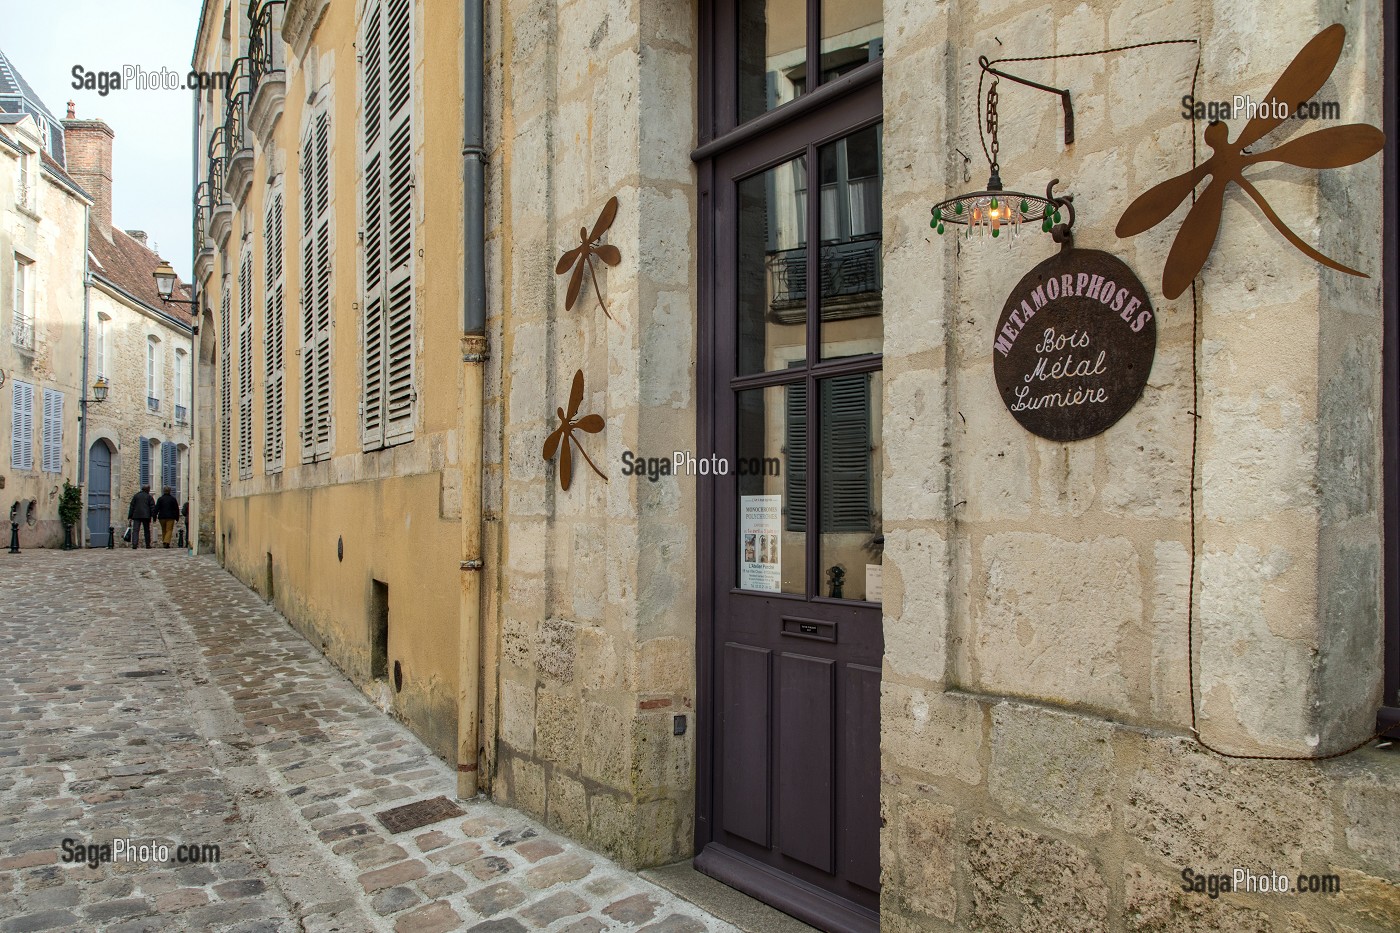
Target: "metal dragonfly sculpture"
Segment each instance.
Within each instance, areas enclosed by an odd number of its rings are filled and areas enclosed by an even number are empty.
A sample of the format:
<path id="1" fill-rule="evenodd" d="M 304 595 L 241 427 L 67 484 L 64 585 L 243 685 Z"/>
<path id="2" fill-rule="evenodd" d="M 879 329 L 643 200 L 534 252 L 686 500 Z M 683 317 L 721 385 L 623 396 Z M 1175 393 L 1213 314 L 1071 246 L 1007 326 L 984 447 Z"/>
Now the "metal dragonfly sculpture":
<path id="1" fill-rule="evenodd" d="M 572 309 L 580 291 L 583 273 L 586 266 L 600 304 L 607 317 L 611 320 L 611 316 L 601 295 L 593 262 L 594 257 L 610 266 L 617 266 L 621 260 L 621 253 L 615 245 L 597 243 L 611 226 L 618 210 L 618 199 L 614 196 L 609 199 L 602 210 L 591 232 L 585 228 L 580 228 L 580 245 L 568 251 L 561 257 L 556 266 L 556 275 L 562 275 L 573 265 L 573 271 L 566 293 L 566 310 Z"/>
<path id="2" fill-rule="evenodd" d="M 590 467 L 607 483 L 608 478 L 597 468 L 574 434 L 575 430 L 593 434 L 601 432 L 605 426 L 604 418 L 594 413 L 580 418 L 576 417 L 584 393 L 583 372 L 578 370 L 573 379 L 567 412 L 562 407 L 557 409 L 559 425 L 546 439 L 543 449 L 543 456 L 546 462 L 553 460 L 557 451 L 559 455 L 559 474 L 561 487 L 565 492 L 569 489 L 572 478 L 572 454 L 571 447 L 576 446 Z"/>
<path id="3" fill-rule="evenodd" d="M 1215 120 L 1206 127 L 1203 137 L 1214 153 L 1194 169 L 1154 186 L 1131 203 L 1117 224 L 1116 233 L 1121 239 L 1144 232 L 1169 217 L 1207 175 L 1212 178 L 1184 219 L 1166 260 L 1162 282 L 1164 297 L 1174 299 L 1186 289 L 1203 267 L 1218 236 L 1226 191 L 1231 183 L 1237 184 L 1258 206 L 1266 218 L 1302 253 L 1324 265 L 1361 278 L 1367 275 L 1325 256 L 1289 229 L 1243 172 L 1255 163 L 1274 162 L 1314 169 L 1343 167 L 1363 161 L 1384 148 L 1384 133 L 1369 124 L 1352 124 L 1319 130 L 1255 153 L 1247 148 L 1281 124 L 1321 88 L 1337 65 L 1345 38 L 1345 27 L 1336 23 L 1322 31 L 1304 46 L 1273 86 L 1258 115 L 1250 120 L 1232 143 L 1227 125 Z"/>

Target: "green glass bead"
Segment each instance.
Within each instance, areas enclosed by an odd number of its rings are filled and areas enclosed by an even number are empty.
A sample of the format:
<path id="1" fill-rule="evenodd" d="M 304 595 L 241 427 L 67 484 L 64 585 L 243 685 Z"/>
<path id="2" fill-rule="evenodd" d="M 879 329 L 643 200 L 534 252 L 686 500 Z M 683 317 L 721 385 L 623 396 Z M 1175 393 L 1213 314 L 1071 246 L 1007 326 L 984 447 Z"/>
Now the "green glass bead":
<path id="1" fill-rule="evenodd" d="M 1027 200 L 1023 199 L 1020 206 L 1020 209 L 1023 214 L 1028 213 L 1030 209 L 1029 204 Z"/>
<path id="2" fill-rule="evenodd" d="M 999 228 L 992 228 L 991 234 L 994 238 L 998 237 L 1000 232 Z"/>
<path id="3" fill-rule="evenodd" d="M 942 218 L 942 213 L 941 208 L 935 208 L 933 213 L 933 217 L 934 221 L 940 221 Z"/>
<path id="4" fill-rule="evenodd" d="M 1057 208 L 1053 215 L 1053 221 L 1058 224 L 1061 220 L 1061 214 L 1059 209 Z"/>
<path id="5" fill-rule="evenodd" d="M 961 201 L 960 201 L 955 204 L 955 212 L 960 216 L 964 211 L 963 205 Z"/>
<path id="6" fill-rule="evenodd" d="M 945 231 L 944 225 L 940 222 L 937 227 L 937 231 L 941 236 Z"/>
<path id="7" fill-rule="evenodd" d="M 995 210 L 998 206 L 997 198 L 991 198 L 989 206 Z"/>

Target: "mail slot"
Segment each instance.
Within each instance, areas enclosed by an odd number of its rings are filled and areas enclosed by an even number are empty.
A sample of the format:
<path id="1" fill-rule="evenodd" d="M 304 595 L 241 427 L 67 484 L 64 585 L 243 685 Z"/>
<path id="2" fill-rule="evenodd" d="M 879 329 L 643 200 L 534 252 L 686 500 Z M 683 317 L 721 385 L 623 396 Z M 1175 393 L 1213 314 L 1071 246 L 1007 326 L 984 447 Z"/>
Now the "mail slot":
<path id="1" fill-rule="evenodd" d="M 782 636 L 822 641 L 832 643 L 837 642 L 837 624 L 833 622 L 798 618 L 782 618 L 781 632 Z"/>

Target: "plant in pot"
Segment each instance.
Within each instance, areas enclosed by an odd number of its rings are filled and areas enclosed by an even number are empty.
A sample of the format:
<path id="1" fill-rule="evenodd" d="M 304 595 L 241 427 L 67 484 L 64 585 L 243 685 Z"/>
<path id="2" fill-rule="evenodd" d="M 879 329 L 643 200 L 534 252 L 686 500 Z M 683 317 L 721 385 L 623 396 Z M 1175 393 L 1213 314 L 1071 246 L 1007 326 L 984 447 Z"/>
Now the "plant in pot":
<path id="1" fill-rule="evenodd" d="M 75 486 L 65 480 L 58 507 L 59 517 L 64 529 L 64 539 L 63 550 L 75 549 L 76 545 L 73 540 L 73 529 L 81 518 L 82 510 L 82 496 L 80 487 Z"/>

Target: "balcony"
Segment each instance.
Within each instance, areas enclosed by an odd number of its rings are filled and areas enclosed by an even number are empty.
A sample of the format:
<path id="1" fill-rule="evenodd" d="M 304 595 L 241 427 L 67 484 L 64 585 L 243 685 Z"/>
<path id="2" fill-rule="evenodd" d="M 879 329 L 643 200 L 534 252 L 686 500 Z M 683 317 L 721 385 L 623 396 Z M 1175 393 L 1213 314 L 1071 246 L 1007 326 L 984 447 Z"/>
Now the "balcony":
<path id="1" fill-rule="evenodd" d="M 175 407 L 175 423 L 178 425 L 184 425 L 188 423 L 188 415 L 186 407 L 182 405 L 176 404 Z"/>
<path id="2" fill-rule="evenodd" d="M 22 350 L 33 351 L 35 342 L 33 321 L 25 314 L 17 312 L 13 315 L 12 326 L 12 336 L 14 345 Z"/>
<path id="3" fill-rule="evenodd" d="M 196 189 L 193 208 L 193 227 L 192 236 L 195 249 L 194 270 L 194 283 L 203 284 L 212 272 L 215 252 L 214 245 L 208 234 L 207 221 L 211 206 L 209 195 L 210 185 L 207 180 L 199 184 Z"/>
<path id="4" fill-rule="evenodd" d="M 282 113 L 285 101 L 286 82 L 280 32 L 285 0 L 251 0 L 249 11 L 250 34 L 248 56 L 251 94 L 248 106 L 248 125 L 261 144 L 266 145 Z"/>
<path id="5" fill-rule="evenodd" d="M 160 408 L 160 399 L 155 397 L 148 396 L 147 400 L 148 410 L 152 412 L 158 412 Z"/>
<path id="6" fill-rule="evenodd" d="M 254 157 L 252 146 L 252 135 L 248 132 L 247 111 L 250 94 L 250 77 L 247 57 L 241 57 L 235 61 L 230 73 L 224 126 L 226 151 L 224 189 L 235 205 L 242 205 L 252 184 Z"/>
<path id="7" fill-rule="evenodd" d="M 225 191 L 225 168 L 227 155 L 226 126 L 221 125 L 214 128 L 208 145 L 209 187 L 209 201 L 207 223 L 207 232 L 218 250 L 226 246 L 231 229 L 234 208 Z"/>
<path id="8" fill-rule="evenodd" d="M 871 238 L 826 244 L 821 247 L 818 260 L 820 279 L 822 319 L 828 321 L 861 317 L 880 312 L 880 294 L 882 285 L 881 240 L 878 235 Z M 805 321 L 808 279 L 806 247 L 770 252 L 767 257 L 771 318 L 778 324 L 795 324 Z"/>

